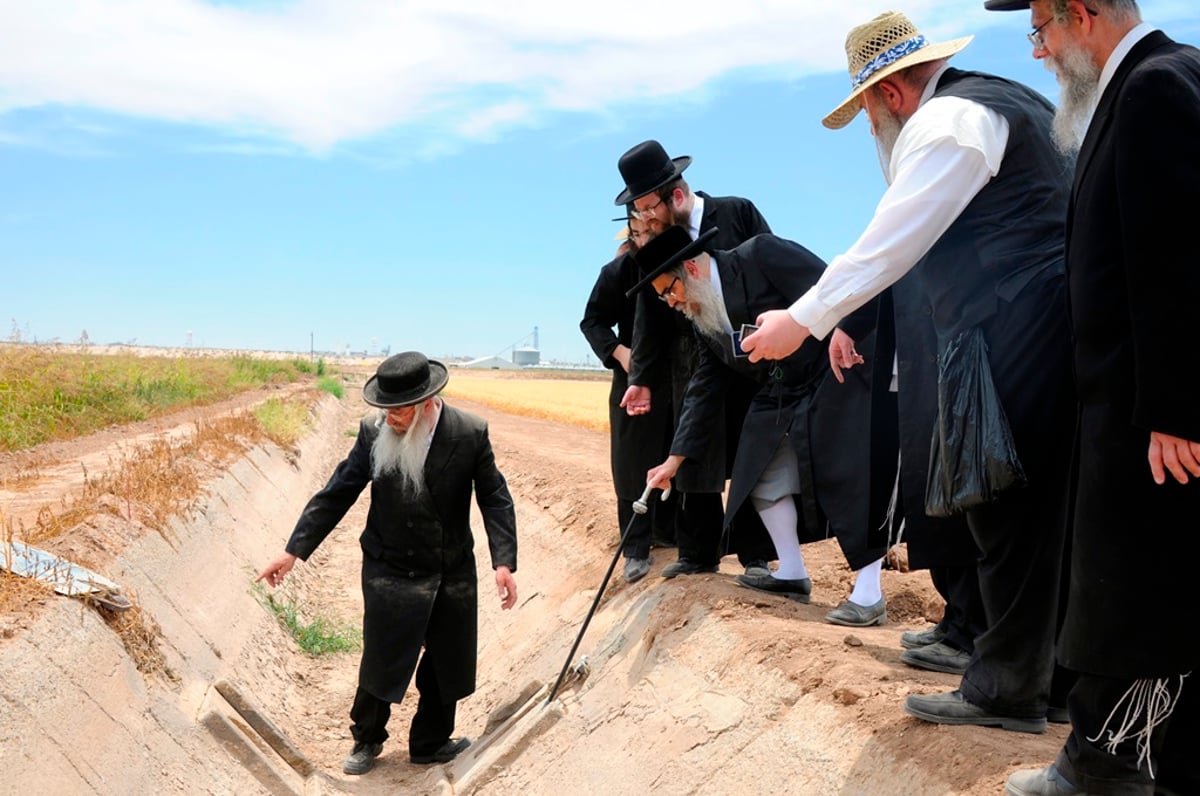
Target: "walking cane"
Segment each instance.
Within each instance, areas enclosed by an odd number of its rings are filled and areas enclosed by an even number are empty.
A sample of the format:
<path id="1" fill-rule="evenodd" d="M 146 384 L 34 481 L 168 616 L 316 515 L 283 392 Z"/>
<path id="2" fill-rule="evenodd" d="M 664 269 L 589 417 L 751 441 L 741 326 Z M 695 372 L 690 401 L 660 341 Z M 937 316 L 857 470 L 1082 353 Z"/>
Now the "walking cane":
<path id="1" fill-rule="evenodd" d="M 561 685 L 589 624 L 596 610 L 621 554 L 625 542 L 637 518 L 636 516 L 631 518 L 623 534 L 590 608 L 584 620 L 570 652 L 546 701 L 547 706 L 553 701 Z M 644 515 L 648 510 L 647 501 L 653 488 L 648 483 L 642 496 L 632 504 L 632 508 L 636 515 Z M 660 500 L 666 500 L 670 493 L 670 486 L 663 490 Z"/>

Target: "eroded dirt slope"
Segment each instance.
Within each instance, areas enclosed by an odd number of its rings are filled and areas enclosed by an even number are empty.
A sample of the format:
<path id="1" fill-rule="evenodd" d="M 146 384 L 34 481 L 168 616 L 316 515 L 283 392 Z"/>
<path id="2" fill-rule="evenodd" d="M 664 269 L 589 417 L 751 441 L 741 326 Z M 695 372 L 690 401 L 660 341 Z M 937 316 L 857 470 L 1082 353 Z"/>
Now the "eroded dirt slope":
<path id="1" fill-rule="evenodd" d="M 263 787 L 196 722 L 213 683 L 223 678 L 236 683 L 316 769 L 302 787 L 306 792 L 539 794 L 578 793 L 998 793 L 1011 769 L 1050 760 L 1063 739 L 1062 727 L 1041 736 L 927 725 L 906 717 L 900 706 L 909 692 L 950 690 L 957 678 L 910 669 L 899 662 L 899 634 L 935 618 L 941 607 L 925 573 L 883 573 L 892 621 L 879 629 L 851 630 L 825 624 L 821 617 L 849 593 L 850 575 L 833 541 L 805 547 L 815 586 L 811 606 L 738 588 L 733 558 L 716 574 L 664 581 L 658 575 L 675 550 L 654 550 L 651 576 L 632 586 L 620 582 L 619 567 L 575 659 L 587 659 L 588 675 L 564 688 L 555 706 L 526 702 L 522 697 L 555 681 L 612 556 L 617 534 L 605 435 L 456 402 L 489 418 L 498 459 L 517 499 L 520 545 L 518 609 L 499 612 L 490 578 L 486 548 L 476 519 L 481 579 L 479 691 L 460 704 L 458 730 L 477 739 L 475 750 L 451 766 L 420 768 L 407 763 L 406 732 L 415 698 L 395 707 L 384 755 L 366 778 L 346 777 L 339 769 L 350 744 L 346 725 L 358 667 L 354 653 L 318 658 L 304 656 L 259 606 L 249 586 L 254 570 L 280 549 L 300 508 L 353 443 L 350 436 L 365 407 L 353 391 L 342 401 L 323 404 L 319 430 L 301 446 L 299 459 L 265 448 L 218 476 L 204 505 L 165 540 L 108 530 L 113 577 L 136 586 L 140 603 L 161 628 L 166 660 L 177 680 L 142 676 L 126 662 L 108 627 L 72 602 L 46 596 L 32 601 L 20 623 L 7 617 L 8 638 L 0 640 L 0 667 L 21 667 L 23 677 L 5 677 L 0 764 L 27 777 L 41 759 L 70 769 L 60 793 L 223 793 Z M 357 538 L 367 506 L 365 495 L 311 560 L 296 570 L 282 597 L 331 619 L 356 622 L 361 612 Z M 99 708 L 79 713 L 89 722 L 40 715 L 29 689 L 49 688 L 55 679 L 26 673 L 53 640 L 59 676 Z M 522 720 L 497 728 L 497 711 L 526 704 Z M 161 769 L 122 778 L 122 760 Z M 77 662 L 88 656 L 109 661 L 98 671 Z M 50 701 L 53 709 L 67 711 L 71 694 Z M 57 460 L 71 462 L 70 446 L 58 447 Z"/>

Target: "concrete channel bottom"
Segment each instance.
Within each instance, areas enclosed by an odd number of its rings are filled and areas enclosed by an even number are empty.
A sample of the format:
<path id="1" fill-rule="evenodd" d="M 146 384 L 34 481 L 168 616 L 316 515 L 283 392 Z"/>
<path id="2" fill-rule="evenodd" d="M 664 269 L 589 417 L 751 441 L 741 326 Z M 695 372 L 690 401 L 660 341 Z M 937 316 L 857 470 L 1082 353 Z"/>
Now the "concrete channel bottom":
<path id="1" fill-rule="evenodd" d="M 257 779 L 267 791 L 278 796 L 318 796 L 330 792 L 314 767 L 271 719 L 249 701 L 235 683 L 221 679 L 207 690 L 199 710 L 199 721 L 240 765 Z M 443 793 L 470 793 L 475 786 L 486 780 L 490 772 L 513 762 L 529 740 L 539 735 L 564 714 L 561 702 L 545 705 L 550 686 L 530 683 L 515 700 L 494 710 L 482 737 L 445 768 L 447 775 L 438 784 Z"/>

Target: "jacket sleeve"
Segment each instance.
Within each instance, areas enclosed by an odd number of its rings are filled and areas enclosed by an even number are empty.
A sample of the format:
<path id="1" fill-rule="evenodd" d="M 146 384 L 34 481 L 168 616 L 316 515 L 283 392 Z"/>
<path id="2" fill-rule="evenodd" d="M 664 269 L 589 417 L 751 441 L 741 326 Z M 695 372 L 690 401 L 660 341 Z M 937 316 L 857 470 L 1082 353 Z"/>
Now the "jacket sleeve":
<path id="1" fill-rule="evenodd" d="M 690 379 L 683 399 L 679 420 L 670 448 L 670 455 L 679 455 L 689 458 L 700 458 L 705 454 L 712 440 L 713 430 L 719 426 L 723 427 L 722 414 L 724 407 L 724 398 L 733 373 L 713 352 L 701 335 L 697 334 L 698 361 Z"/>
<path id="2" fill-rule="evenodd" d="M 611 354 L 620 342 L 614 328 L 619 322 L 621 306 L 625 298 L 616 275 L 610 266 L 605 266 L 601 270 L 585 306 L 583 317 L 579 325 L 580 329 L 592 350 L 605 367 L 612 369 L 620 366 Z"/>
<path id="3" fill-rule="evenodd" d="M 371 420 L 362 420 L 360 424 L 358 435 L 354 446 L 350 453 L 337 467 L 326 485 L 308 501 L 285 548 L 288 552 L 305 561 L 343 518 L 371 479 L 370 451 L 374 436 Z"/>
<path id="4" fill-rule="evenodd" d="M 632 338 L 629 383 L 644 386 L 656 386 L 669 383 L 671 343 L 677 333 L 672 313 L 676 312 L 654 298 L 650 288 L 646 287 L 635 296 L 636 302 Z"/>
<path id="5" fill-rule="evenodd" d="M 488 540 L 492 567 L 506 566 L 514 573 L 517 569 L 517 543 L 515 510 L 513 501 L 505 480 L 497 467 L 486 424 L 479 432 L 473 480 L 477 504 L 480 510 Z"/>

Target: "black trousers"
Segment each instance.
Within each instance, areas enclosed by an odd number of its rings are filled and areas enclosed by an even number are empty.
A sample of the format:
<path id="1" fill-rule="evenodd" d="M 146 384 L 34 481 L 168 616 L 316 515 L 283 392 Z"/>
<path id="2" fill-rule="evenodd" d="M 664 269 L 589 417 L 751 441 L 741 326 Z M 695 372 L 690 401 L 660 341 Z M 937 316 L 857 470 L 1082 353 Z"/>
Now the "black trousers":
<path id="1" fill-rule="evenodd" d="M 1026 289 L 1014 302 L 1002 304 L 987 326 L 990 369 L 1029 483 L 1004 495 L 996 501 L 965 512 L 967 523 L 980 555 L 976 566 L 987 628 L 976 637 L 973 654 L 960 684 L 965 699 L 994 713 L 1019 718 L 1040 718 L 1046 715 L 1054 667 L 1054 649 L 1059 613 L 1058 607 L 1067 521 L 1067 500 L 1075 411 L 1074 392 L 1070 382 L 1071 362 L 1063 280 L 1059 278 Z"/>
<path id="2" fill-rule="evenodd" d="M 618 498 L 618 514 L 619 532 L 624 535 L 622 550 L 625 558 L 648 558 L 650 552 L 652 531 L 654 527 L 655 506 L 648 503 L 648 511 L 644 514 L 638 514 L 633 509 L 633 500 Z M 657 500 L 656 495 L 652 499 Z"/>
<path id="3" fill-rule="evenodd" d="M 1124 715 L 1124 705 L 1117 706 L 1134 681 L 1080 673 L 1067 701 L 1072 725 L 1071 732 L 1054 765 L 1074 785 L 1089 793 L 1101 796 L 1135 796 L 1200 794 L 1200 759 L 1196 754 L 1196 743 L 1200 736 L 1200 683 L 1193 677 L 1186 678 L 1181 685 L 1178 677 L 1166 679 L 1167 691 L 1178 698 L 1169 717 L 1151 732 L 1149 761 L 1139 760 L 1138 739 L 1131 737 L 1119 743 L 1113 754 L 1103 747 L 1109 731 L 1117 729 Z M 1143 712 L 1131 731 L 1135 734 L 1147 726 Z"/>
<path id="4" fill-rule="evenodd" d="M 932 583 L 945 602 L 945 612 L 939 626 L 945 634 L 945 643 L 969 654 L 974 650 L 975 638 L 985 630 L 986 625 L 984 609 L 980 593 L 977 568 L 973 566 L 930 567 L 929 572 Z"/>
<path id="5" fill-rule="evenodd" d="M 429 654 L 424 653 L 416 669 L 415 680 L 419 695 L 418 705 L 410 726 L 409 741 L 409 755 L 428 755 L 436 751 L 449 740 L 454 728 L 456 713 L 456 700 L 443 701 L 437 681 L 435 668 Z M 350 712 L 352 722 L 351 733 L 356 743 L 383 743 L 389 736 L 386 728 L 391 712 L 391 703 L 376 697 L 359 687 Z"/>
<path id="6" fill-rule="evenodd" d="M 676 522 L 675 531 L 679 557 L 703 566 L 716 566 L 726 552 L 724 536 L 725 517 L 721 494 L 691 492 L 681 494 L 675 512 Z M 758 561 L 770 561 L 777 558 L 771 538 L 748 500 L 731 520 L 731 546 L 743 567 Z"/>

